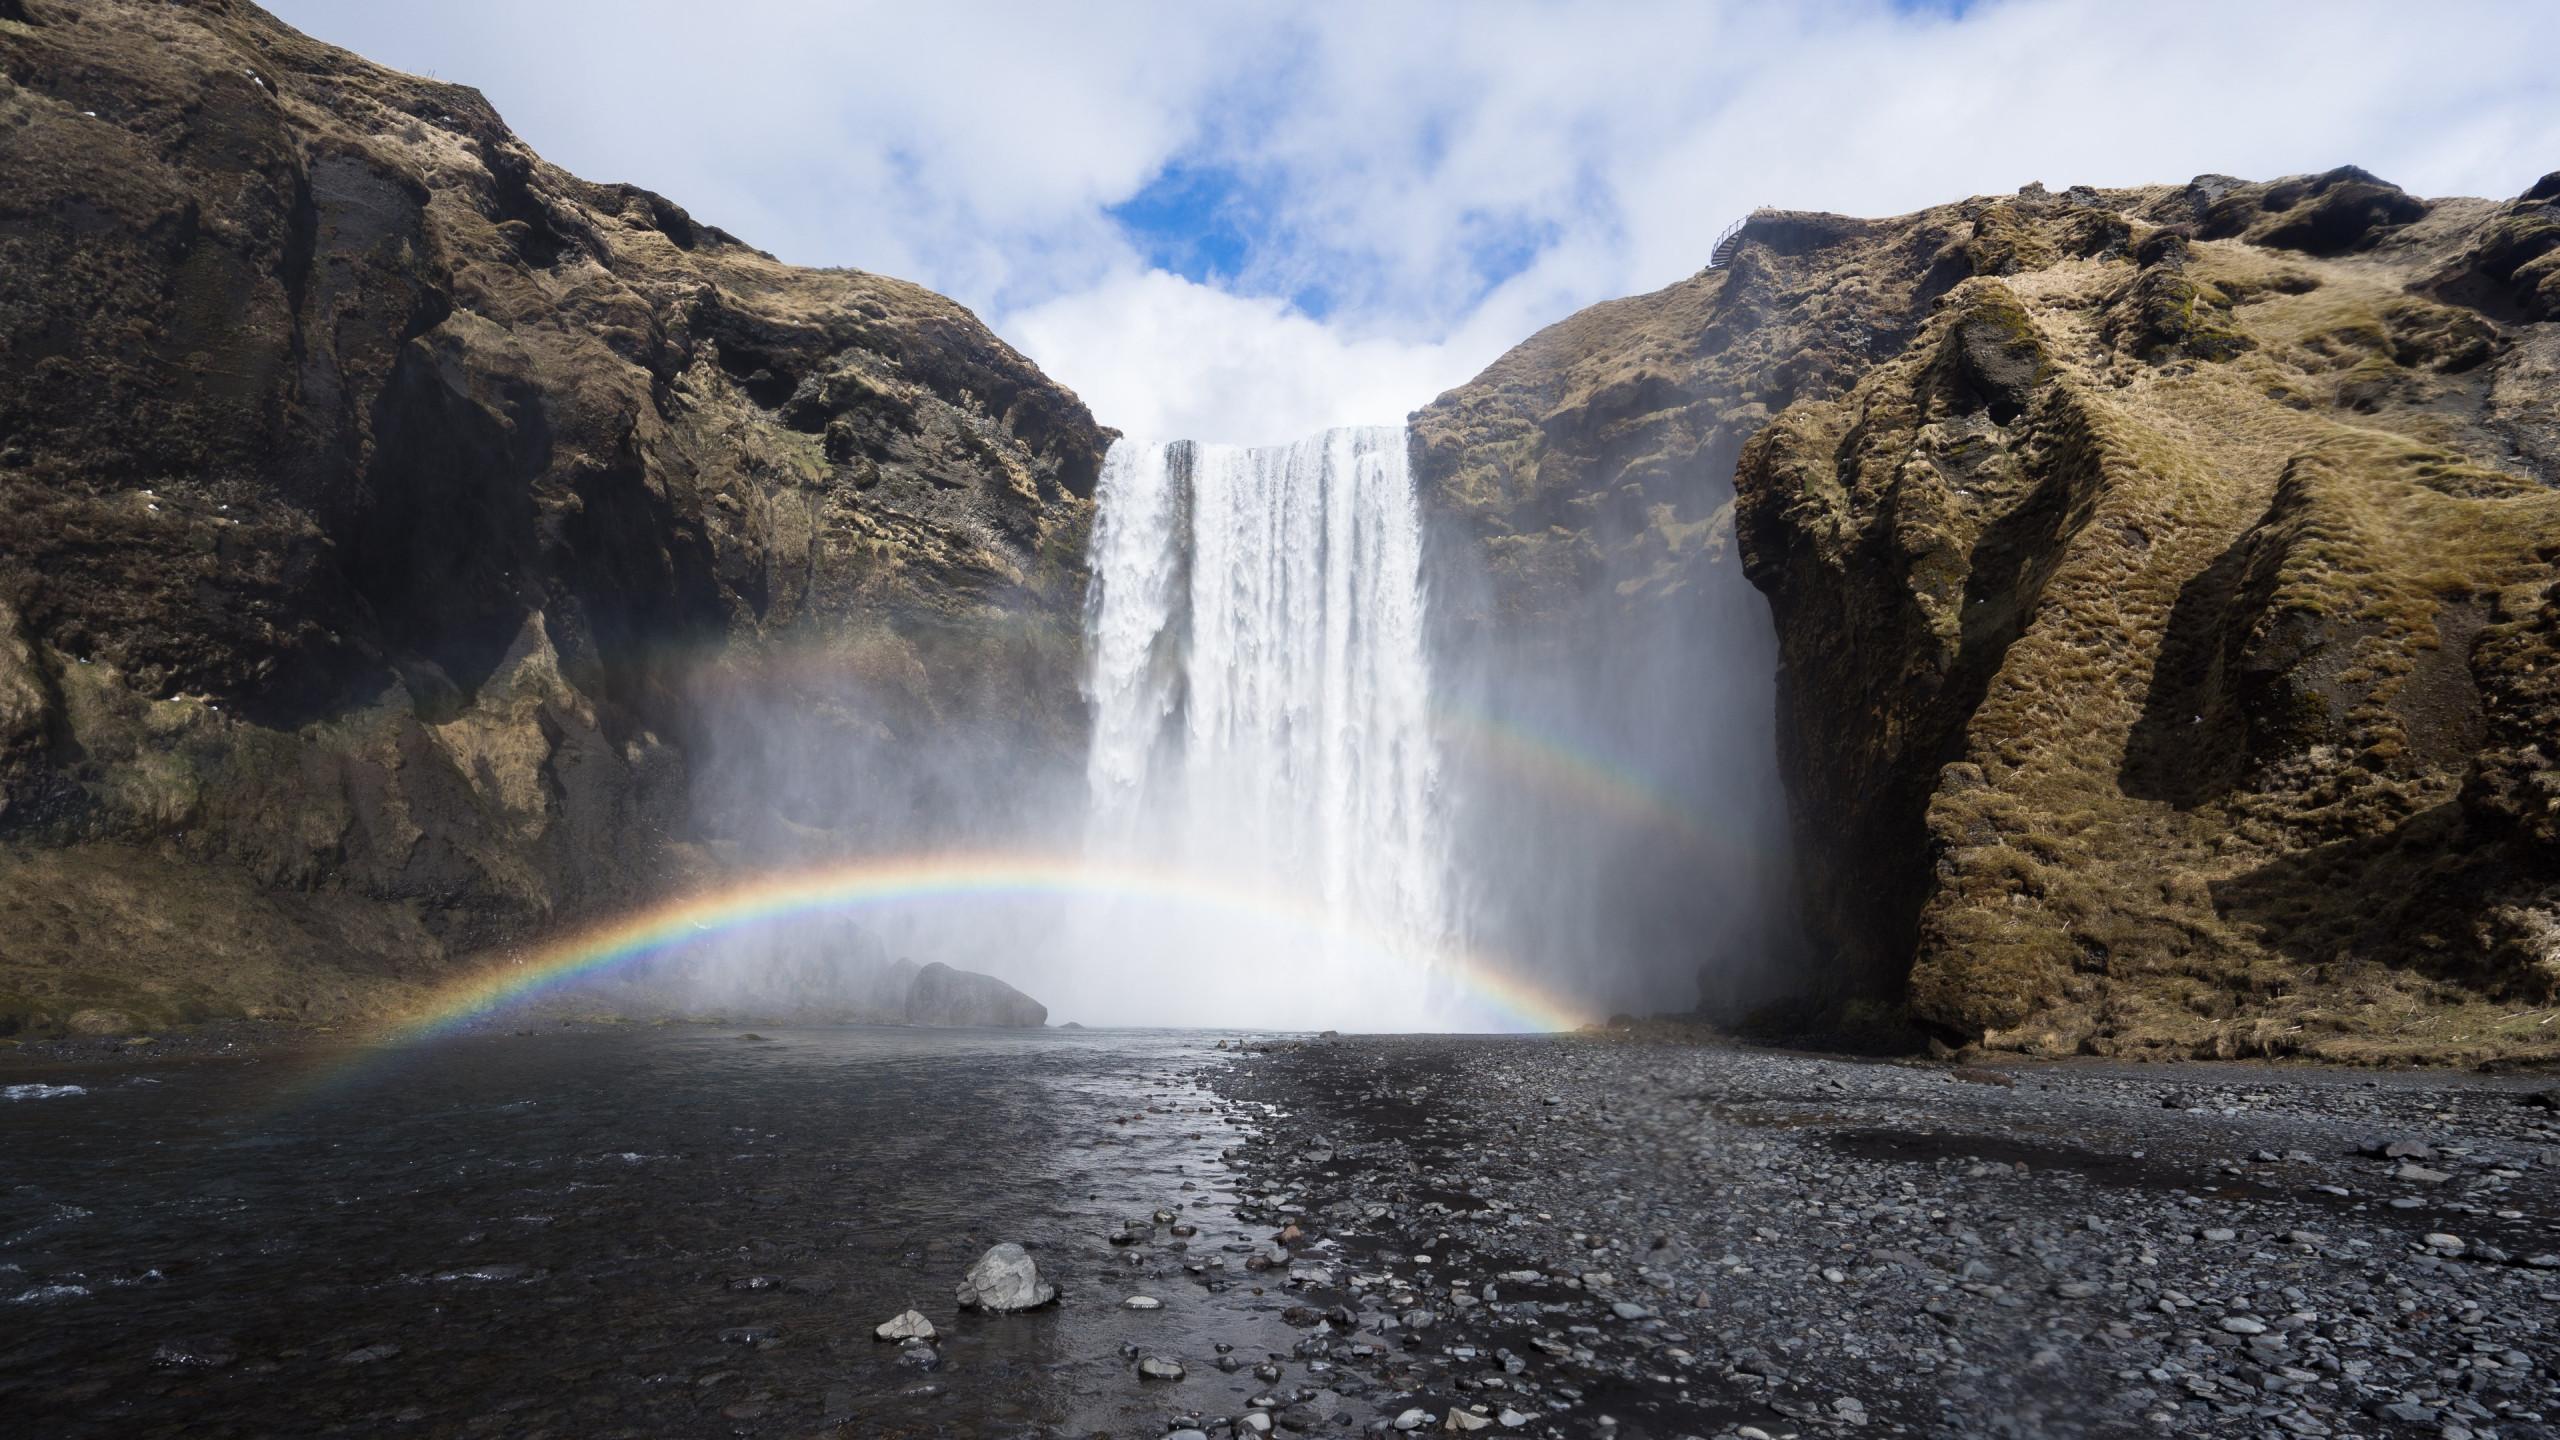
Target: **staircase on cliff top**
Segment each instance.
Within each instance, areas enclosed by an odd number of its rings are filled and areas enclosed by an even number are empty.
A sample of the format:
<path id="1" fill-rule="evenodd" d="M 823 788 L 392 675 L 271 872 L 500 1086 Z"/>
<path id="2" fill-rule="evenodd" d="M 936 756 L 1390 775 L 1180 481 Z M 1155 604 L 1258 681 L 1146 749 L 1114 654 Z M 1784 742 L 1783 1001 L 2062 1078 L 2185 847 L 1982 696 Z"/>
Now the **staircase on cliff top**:
<path id="1" fill-rule="evenodd" d="M 1755 208 L 1750 214 L 1730 225 L 1718 235 L 1711 250 L 1708 268 L 1713 269 L 1723 268 L 1728 265 L 1743 243 L 1744 231 L 1750 220 L 1766 211 L 1766 206 Z"/>

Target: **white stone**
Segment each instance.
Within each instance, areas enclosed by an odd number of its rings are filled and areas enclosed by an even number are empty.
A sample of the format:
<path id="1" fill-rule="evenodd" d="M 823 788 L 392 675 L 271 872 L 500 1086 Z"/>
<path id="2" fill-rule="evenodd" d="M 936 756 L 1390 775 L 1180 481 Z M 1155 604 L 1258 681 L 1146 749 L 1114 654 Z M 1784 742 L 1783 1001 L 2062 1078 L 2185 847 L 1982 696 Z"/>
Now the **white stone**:
<path id="1" fill-rule="evenodd" d="M 991 1247 L 971 1268 L 957 1292 L 959 1306 L 999 1313 L 1028 1310 L 1049 1304 L 1057 1298 L 1056 1289 L 1042 1278 L 1034 1261 L 1019 1244 L 1008 1242 Z"/>
<path id="2" fill-rule="evenodd" d="M 875 1337 L 882 1341 L 901 1341 L 909 1339 L 933 1340 L 936 1335 L 935 1326 L 920 1312 L 911 1309 L 875 1327 Z"/>

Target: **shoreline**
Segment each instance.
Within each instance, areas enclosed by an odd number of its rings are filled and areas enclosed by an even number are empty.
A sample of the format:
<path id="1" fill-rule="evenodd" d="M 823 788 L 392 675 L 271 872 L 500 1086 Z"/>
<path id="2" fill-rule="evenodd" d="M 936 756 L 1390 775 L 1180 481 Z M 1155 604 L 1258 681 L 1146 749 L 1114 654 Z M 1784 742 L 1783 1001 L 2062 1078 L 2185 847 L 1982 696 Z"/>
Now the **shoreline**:
<path id="1" fill-rule="evenodd" d="M 1279 1032 L 1250 1028 L 1050 1024 L 1023 1033 L 1154 1032 L 1222 1036 L 1243 1052 L 1338 1040 L 1366 1042 L 1414 1039 L 1556 1041 L 1602 1046 L 1624 1045 L 1741 1050 L 1770 1056 L 1904 1067 L 1933 1073 L 1990 1069 L 2014 1075 L 2053 1071 L 2213 1071 L 2427 1077 L 2506 1078 L 2528 1086 L 2539 1080 L 2560 1080 L 2560 1054 L 2447 1059 L 2386 1055 L 2350 1058 L 2299 1054 L 2208 1058 L 2170 1053 L 2047 1056 L 1985 1050 L 1877 1052 L 1826 1043 L 1818 1036 L 1767 1037 L 1670 1016 L 1634 1022 L 1554 1032 Z M 364 1047 L 382 1042 L 383 1030 L 359 1023 L 322 1025 L 288 1020 L 216 1019 L 131 1035 L 0 1035 L 0 1067 L 135 1063 L 160 1058 L 275 1055 L 307 1050 Z M 481 1016 L 450 1033 L 530 1036 L 672 1026 L 698 1028 L 801 1028 L 976 1029 L 765 1015 L 636 1015 L 538 1012 Z"/>
<path id="2" fill-rule="evenodd" d="M 2542 1433 L 2560 1410 L 2560 1108 L 2560 1093 L 2503 1078 L 2254 1065 L 2042 1065 L 1983 1072 L 1722 1047 L 1640 1044 L 1533 1047 L 1502 1039 L 1348 1038 L 1263 1050 L 1211 1083 L 1261 1118 L 1262 1135 L 1237 1148 L 1259 1219 L 1293 1241 L 1306 1354 L 1384 1340 L 1385 1416 L 1423 1411 L 1428 1428 L 1514 1433 L 1739 1436 L 1860 1432 L 2076 1434 L 2235 1433 Z"/>

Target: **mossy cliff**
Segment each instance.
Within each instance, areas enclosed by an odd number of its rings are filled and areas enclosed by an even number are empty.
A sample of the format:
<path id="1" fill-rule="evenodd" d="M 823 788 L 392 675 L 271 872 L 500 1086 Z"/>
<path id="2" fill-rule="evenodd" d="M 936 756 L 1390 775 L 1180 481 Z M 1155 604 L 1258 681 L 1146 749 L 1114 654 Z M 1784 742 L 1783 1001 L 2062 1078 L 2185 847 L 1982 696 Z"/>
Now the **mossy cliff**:
<path id="1" fill-rule="evenodd" d="M 531 154 L 474 90 L 395 73 L 303 37 L 246 3 L 13 0 L 0 8 L 0 674 L 0 1027 L 92 1008 L 146 1021 L 241 1009 L 319 1017 L 369 1008 L 473 954 L 717 870 L 740 843 L 689 780 L 716 748 L 704 707 L 752 693 L 858 746 L 932 735 L 962 712 L 1020 753 L 1076 752 L 1073 660 L 1090 489 L 1107 438 L 1082 405 L 950 301 L 898 280 L 784 266 L 650 192 L 572 177 Z"/>
<path id="2" fill-rule="evenodd" d="M 1497 608 L 1532 618 L 1622 555 L 1671 554 L 1731 497 L 1739 560 L 1768 599 L 1781 653 L 1778 732 L 1819 989 L 1867 1014 L 1883 1000 L 1948 1039 L 2045 1053 L 2560 1054 L 2560 180 L 2509 203 L 2421 199 L 2351 168 L 2260 185 L 2207 176 L 2186 185 L 1976 199 L 1886 221 L 1761 211 L 1732 262 L 1654 294 L 1595 307 L 1538 336 L 1416 417 L 1416 456 L 1437 507 L 1467 524 L 1493 559 Z"/>

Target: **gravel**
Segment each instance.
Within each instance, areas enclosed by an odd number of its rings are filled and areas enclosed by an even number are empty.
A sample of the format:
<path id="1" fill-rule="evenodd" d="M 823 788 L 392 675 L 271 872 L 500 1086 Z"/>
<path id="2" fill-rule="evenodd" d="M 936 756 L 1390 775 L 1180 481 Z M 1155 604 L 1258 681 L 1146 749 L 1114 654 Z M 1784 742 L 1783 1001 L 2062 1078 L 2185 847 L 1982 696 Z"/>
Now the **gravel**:
<path id="1" fill-rule="evenodd" d="M 2015 1065 L 1958 1076 L 1943 1066 L 1809 1056 L 1734 1046 L 1607 1038 L 1380 1037 L 1269 1043 L 1206 1073 L 1247 1136 L 1227 1154 L 1245 1185 L 1239 1213 L 1282 1252 L 1250 1261 L 1303 1334 L 1269 1397 L 1285 1430 L 1294 1409 L 1332 1433 L 1484 1433 L 1550 1436 L 2135 1435 L 2524 1437 L 2560 1434 L 2560 1120 L 2535 1098 L 2549 1081 L 2238 1066 Z"/>

